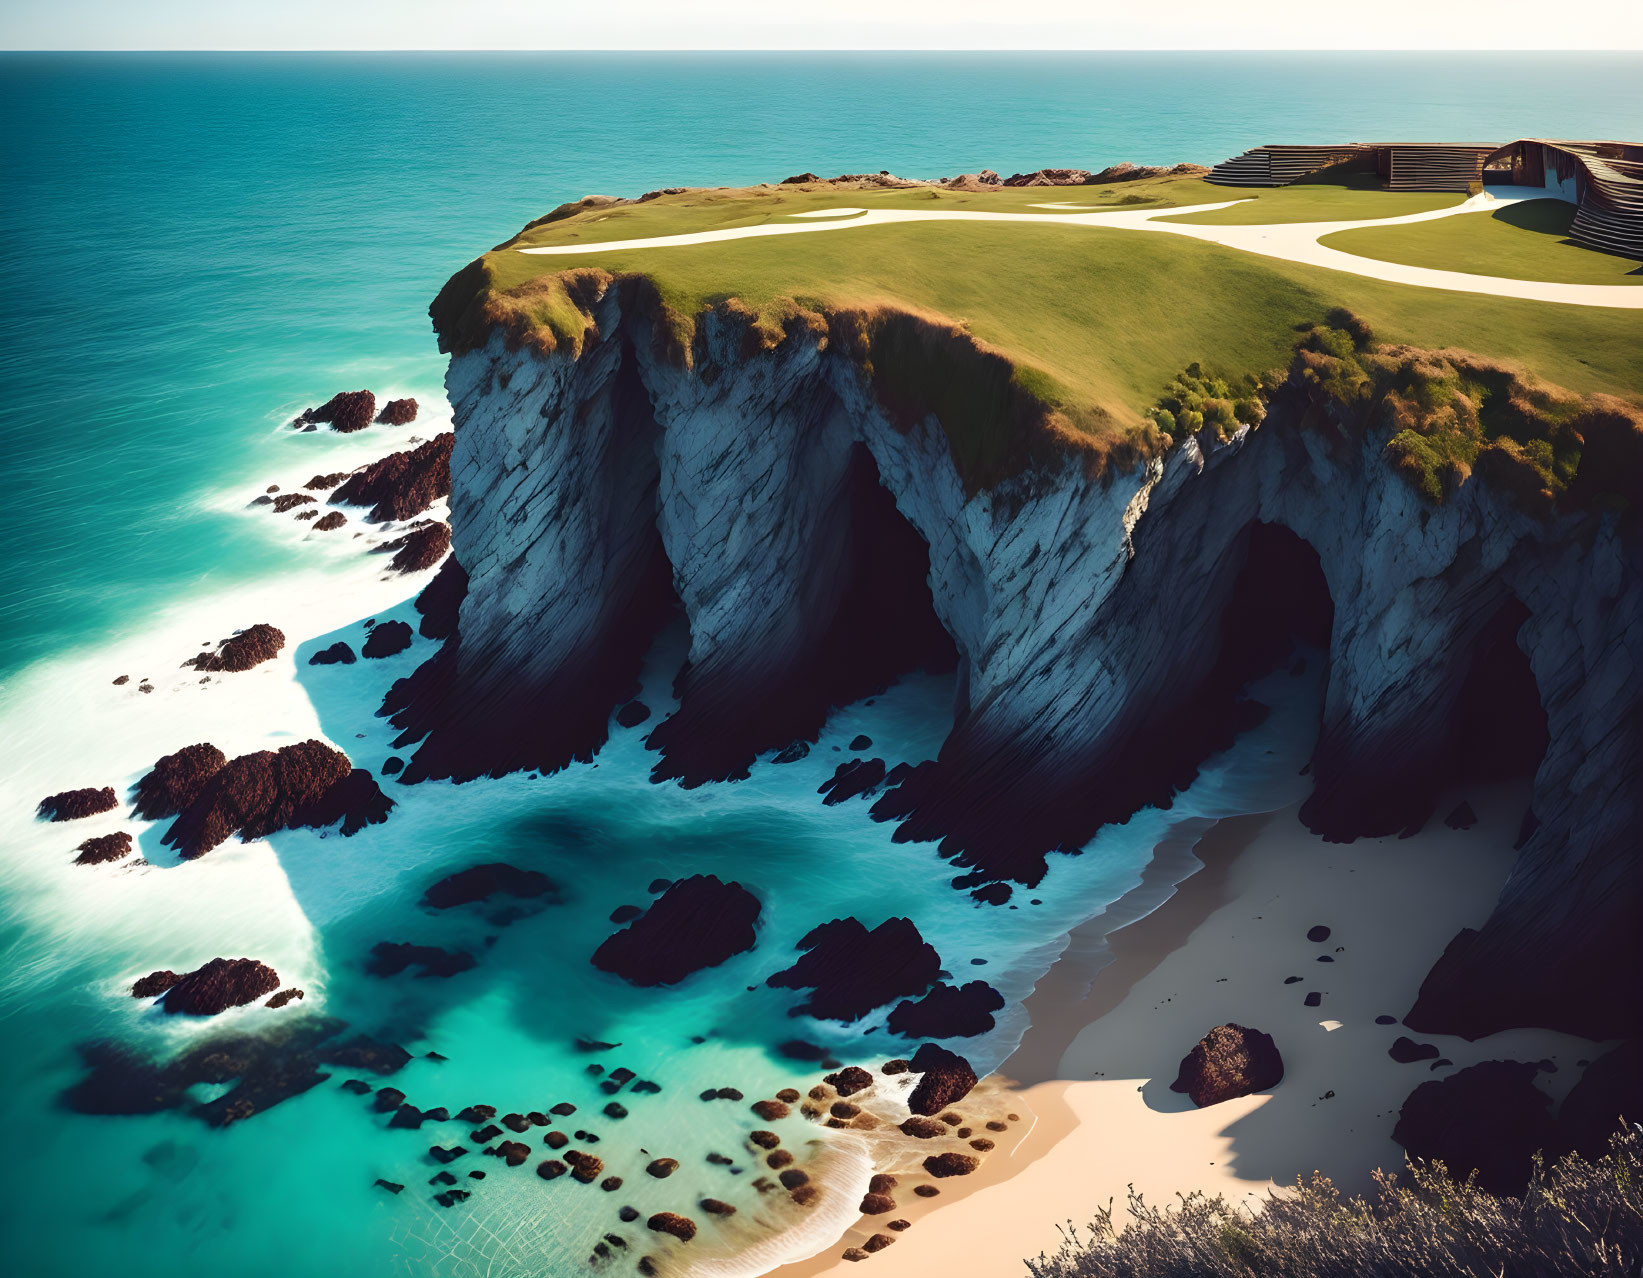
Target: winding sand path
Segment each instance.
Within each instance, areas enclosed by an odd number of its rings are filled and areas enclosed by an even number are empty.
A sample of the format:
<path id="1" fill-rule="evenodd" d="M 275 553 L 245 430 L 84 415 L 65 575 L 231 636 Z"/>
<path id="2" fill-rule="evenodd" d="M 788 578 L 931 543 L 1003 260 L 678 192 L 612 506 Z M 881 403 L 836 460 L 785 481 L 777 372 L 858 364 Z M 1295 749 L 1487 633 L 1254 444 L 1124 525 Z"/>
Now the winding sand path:
<path id="1" fill-rule="evenodd" d="M 1358 256 L 1319 244 L 1320 239 L 1337 231 L 1414 223 L 1495 210 L 1533 198 L 1546 198 L 1542 189 L 1497 187 L 1448 208 L 1382 219 L 1255 225 L 1194 225 L 1166 219 L 1227 208 L 1248 201 L 1236 200 L 1192 206 L 1130 211 L 1020 213 L 882 209 L 871 210 L 841 209 L 791 215 L 813 220 L 600 243 L 527 248 L 516 251 L 533 255 L 582 255 L 637 249 L 658 249 L 773 236 L 843 231 L 864 226 L 947 220 L 1078 226 L 1088 228 L 1137 230 L 1185 236 L 1260 255 L 1389 282 L 1443 290 L 1572 305 L 1643 310 L 1643 286 L 1574 284 L 1511 279 L 1404 265 Z"/>

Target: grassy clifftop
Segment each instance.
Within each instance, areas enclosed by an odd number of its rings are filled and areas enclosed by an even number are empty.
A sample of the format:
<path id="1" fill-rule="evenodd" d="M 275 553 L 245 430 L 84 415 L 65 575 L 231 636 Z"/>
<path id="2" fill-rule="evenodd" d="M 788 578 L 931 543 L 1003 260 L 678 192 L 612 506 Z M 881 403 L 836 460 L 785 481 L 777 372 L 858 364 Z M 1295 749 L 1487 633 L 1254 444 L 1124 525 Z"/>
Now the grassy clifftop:
<path id="1" fill-rule="evenodd" d="M 1169 444 L 1147 412 L 1182 368 L 1194 363 L 1229 379 L 1286 366 L 1298 336 L 1337 307 L 1361 315 L 1382 342 L 1479 352 L 1575 392 L 1643 399 L 1643 317 L 1635 312 L 1535 303 L 1395 285 L 1249 255 L 1199 241 L 1138 231 L 1004 222 L 939 222 L 868 226 L 826 233 L 561 255 L 526 255 L 521 248 L 578 245 L 792 221 L 792 214 L 832 208 L 942 208 L 1029 212 L 1034 204 L 1065 202 L 1103 210 L 1172 207 L 1242 196 L 1194 179 L 1163 179 L 1109 186 L 971 191 L 830 184 L 677 192 L 625 204 L 587 202 L 558 209 L 454 276 L 431 309 L 445 348 L 468 349 L 500 326 L 515 340 L 574 353 L 596 335 L 592 303 L 616 283 L 651 307 L 671 359 L 688 364 L 702 315 L 733 310 L 759 344 L 772 345 L 801 330 L 820 341 L 848 339 L 874 372 L 881 394 L 937 410 L 968 476 L 984 484 L 1048 442 L 1087 451 L 1095 468 L 1148 456 Z M 1379 217 L 1385 192 L 1346 189 L 1328 196 L 1289 187 L 1259 195 L 1274 221 L 1328 202 L 1332 217 Z M 953 366 L 934 355 L 981 354 L 987 394 L 953 380 Z"/>

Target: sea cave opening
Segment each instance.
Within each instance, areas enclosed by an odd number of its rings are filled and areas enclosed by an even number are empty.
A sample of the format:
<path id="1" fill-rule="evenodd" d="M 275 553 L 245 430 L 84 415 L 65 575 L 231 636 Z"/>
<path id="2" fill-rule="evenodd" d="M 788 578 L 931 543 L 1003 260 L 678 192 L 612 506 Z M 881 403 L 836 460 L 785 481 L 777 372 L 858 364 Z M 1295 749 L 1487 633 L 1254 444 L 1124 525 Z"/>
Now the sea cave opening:
<path id="1" fill-rule="evenodd" d="M 1536 774 L 1550 742 L 1548 720 L 1529 659 L 1517 636 L 1530 615 L 1526 606 L 1513 595 L 1498 608 L 1473 639 L 1451 722 L 1451 753 L 1456 784 L 1530 780 Z"/>

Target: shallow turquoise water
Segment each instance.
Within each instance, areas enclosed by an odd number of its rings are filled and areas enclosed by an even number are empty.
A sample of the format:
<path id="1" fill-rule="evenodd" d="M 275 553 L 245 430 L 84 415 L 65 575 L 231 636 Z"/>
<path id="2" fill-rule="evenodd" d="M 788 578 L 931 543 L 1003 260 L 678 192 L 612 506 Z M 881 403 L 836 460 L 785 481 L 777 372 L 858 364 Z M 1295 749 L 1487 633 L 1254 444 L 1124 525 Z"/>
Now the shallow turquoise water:
<path id="1" fill-rule="evenodd" d="M 848 1055 L 892 1055 L 883 1038 L 789 1019 L 790 995 L 760 985 L 817 921 L 910 914 L 959 980 L 985 974 L 1013 1003 L 994 1035 L 963 1046 L 984 1066 L 1000 1059 L 1023 1026 L 1016 1006 L 1069 929 L 1133 885 L 1171 821 L 1291 802 L 1306 749 L 1310 690 L 1214 766 L 1170 814 L 1143 813 L 1075 858 L 1056 858 L 1035 908 L 977 909 L 930 849 L 893 844 L 859 802 L 823 809 L 813 793 L 858 731 L 891 763 L 931 756 L 950 715 L 951 686 L 920 678 L 836 717 L 809 761 L 693 792 L 649 785 L 641 729 L 618 734 L 596 763 L 555 777 L 400 790 L 393 819 L 349 841 L 298 831 L 177 868 L 157 844 L 160 827 L 136 830 L 154 869 L 135 874 L 70 868 L 62 834 L 27 817 L 48 788 L 134 780 L 158 754 L 202 737 L 249 750 L 321 731 L 371 768 L 389 752 L 376 700 L 430 648 L 351 669 L 295 667 L 299 675 L 111 702 L 107 681 L 149 637 L 240 588 L 345 593 L 357 584 L 340 551 L 306 549 L 239 507 L 271 474 L 310 470 L 326 439 L 281 430 L 295 409 L 347 386 L 438 401 L 441 374 L 424 307 L 448 273 L 553 204 L 585 193 L 883 168 L 923 176 L 977 169 L 1216 159 L 1272 137 L 1643 135 L 1643 66 L 1628 57 L 1153 57 L 338 57 L 0 57 L 0 404 L 7 472 L 0 563 L 0 948 L 0 1114 L 13 1152 L 0 1207 L 11 1272 L 37 1274 L 569 1272 L 604 1228 L 613 1202 L 543 1196 L 529 1169 L 491 1177 L 467 1209 L 444 1214 L 427 1203 L 425 1147 L 458 1131 L 388 1132 L 335 1082 L 224 1133 L 177 1115 L 103 1121 L 66 1114 L 55 1098 L 78 1074 L 74 1045 L 105 1034 L 161 1049 L 194 1034 L 123 997 L 134 974 L 227 953 L 264 956 L 323 1009 L 450 1059 L 416 1062 L 392 1081 L 421 1105 L 538 1108 L 560 1097 L 600 1104 L 575 1036 L 622 1042 L 610 1059 L 664 1082 L 606 1142 L 613 1164 L 642 1144 L 692 1161 L 679 1185 L 736 1199 L 746 1188 L 700 1160 L 713 1149 L 739 1150 L 744 1114 L 693 1099 L 708 1084 L 768 1092 L 806 1073 L 769 1049 L 799 1033 Z M 745 880 L 767 903 L 759 948 L 665 996 L 629 990 L 586 963 L 612 909 L 686 869 Z M 564 883 L 571 900 L 504 928 L 420 910 L 420 888 L 450 869 L 485 859 L 536 866 Z M 384 938 L 473 948 L 481 966 L 448 982 L 365 978 L 362 956 Z M 404 612 L 403 593 L 347 604 L 327 622 L 357 646 L 361 619 Z M 655 653 L 646 698 L 660 711 L 679 648 L 678 636 Z M 630 1191 L 644 1208 L 675 1205 L 648 1183 Z M 378 1174 L 409 1186 L 398 1200 L 370 1188 Z"/>

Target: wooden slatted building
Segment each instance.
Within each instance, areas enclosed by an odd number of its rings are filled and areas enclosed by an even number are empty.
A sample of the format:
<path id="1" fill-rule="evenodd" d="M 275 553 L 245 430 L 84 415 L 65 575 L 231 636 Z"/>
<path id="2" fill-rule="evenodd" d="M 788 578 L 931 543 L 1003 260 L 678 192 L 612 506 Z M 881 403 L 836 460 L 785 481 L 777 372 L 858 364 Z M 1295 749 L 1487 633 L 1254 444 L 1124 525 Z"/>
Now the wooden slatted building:
<path id="1" fill-rule="evenodd" d="M 1369 149 L 1359 143 L 1334 146 L 1272 145 L 1258 147 L 1216 165 L 1205 180 L 1218 184 L 1241 186 L 1282 186 L 1327 168 L 1365 158 Z"/>
<path id="2" fill-rule="evenodd" d="M 1509 169 L 1513 186 L 1544 187 L 1550 195 L 1577 204 L 1569 236 L 1586 247 L 1643 259 L 1643 145 L 1614 142 L 1537 139 L 1522 139 L 1496 151 L 1489 160 L 1491 170 Z"/>

